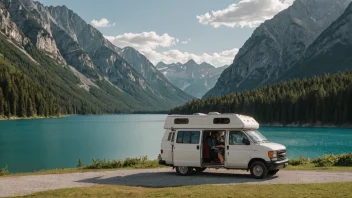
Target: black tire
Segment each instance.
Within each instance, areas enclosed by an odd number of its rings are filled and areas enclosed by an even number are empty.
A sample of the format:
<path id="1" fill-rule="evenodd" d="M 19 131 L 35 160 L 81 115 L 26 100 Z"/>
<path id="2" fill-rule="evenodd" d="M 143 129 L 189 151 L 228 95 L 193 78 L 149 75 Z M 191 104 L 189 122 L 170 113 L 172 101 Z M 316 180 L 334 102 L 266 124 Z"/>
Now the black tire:
<path id="1" fill-rule="evenodd" d="M 195 168 L 195 172 L 198 173 L 200 173 L 206 170 L 206 168 Z"/>
<path id="2" fill-rule="evenodd" d="M 188 167 L 178 166 L 177 168 L 176 166 L 176 171 L 178 175 L 184 176 L 188 176 L 192 174 L 193 170 L 193 168 Z"/>
<path id="3" fill-rule="evenodd" d="M 272 170 L 274 171 L 270 171 L 269 170 L 268 175 L 272 175 L 271 176 L 275 175 L 280 171 L 278 170 Z"/>
<path id="4" fill-rule="evenodd" d="M 265 163 L 264 165 L 264 163 L 260 161 L 256 161 L 252 163 L 250 167 L 250 172 L 253 178 L 254 177 L 256 179 L 262 179 L 266 177 L 267 177 L 268 173 L 268 169 L 266 165 Z"/>

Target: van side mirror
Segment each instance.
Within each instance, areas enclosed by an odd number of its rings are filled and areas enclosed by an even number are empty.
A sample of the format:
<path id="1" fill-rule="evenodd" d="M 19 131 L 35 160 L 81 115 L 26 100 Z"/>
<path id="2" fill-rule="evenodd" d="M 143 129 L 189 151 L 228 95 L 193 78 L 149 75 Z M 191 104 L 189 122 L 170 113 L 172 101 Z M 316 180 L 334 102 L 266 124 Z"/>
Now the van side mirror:
<path id="1" fill-rule="evenodd" d="M 242 143 L 246 145 L 250 145 L 250 142 L 248 138 L 243 138 L 243 142 Z"/>

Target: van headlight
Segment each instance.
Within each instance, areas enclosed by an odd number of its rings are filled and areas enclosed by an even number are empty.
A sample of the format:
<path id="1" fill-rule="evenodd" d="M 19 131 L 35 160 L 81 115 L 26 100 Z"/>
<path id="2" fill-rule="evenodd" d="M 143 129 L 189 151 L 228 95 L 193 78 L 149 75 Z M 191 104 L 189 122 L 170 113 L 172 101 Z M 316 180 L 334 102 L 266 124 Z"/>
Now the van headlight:
<path id="1" fill-rule="evenodd" d="M 277 151 L 269 151 L 268 153 L 268 157 L 273 161 L 277 161 Z"/>

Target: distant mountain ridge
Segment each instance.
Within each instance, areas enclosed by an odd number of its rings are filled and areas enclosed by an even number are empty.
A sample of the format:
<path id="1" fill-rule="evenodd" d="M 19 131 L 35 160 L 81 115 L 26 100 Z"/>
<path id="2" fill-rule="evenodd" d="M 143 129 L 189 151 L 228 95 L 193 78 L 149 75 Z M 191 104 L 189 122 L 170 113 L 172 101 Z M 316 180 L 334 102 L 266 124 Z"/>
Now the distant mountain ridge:
<path id="1" fill-rule="evenodd" d="M 220 75 L 228 66 L 219 67 L 217 68 L 210 64 L 204 62 L 200 64 L 197 63 L 192 59 L 184 64 L 178 63 L 170 64 L 166 64 L 162 62 L 158 63 L 156 67 L 168 80 L 182 90 L 191 95 L 195 97 L 199 98 L 203 97 L 206 92 L 213 88 L 218 79 Z"/>
<path id="2" fill-rule="evenodd" d="M 287 9 L 282 11 L 271 19 L 266 21 L 258 27 L 240 50 L 231 66 L 224 71 L 213 89 L 208 92 L 204 97 L 223 95 L 233 92 L 246 90 L 264 86 L 278 81 L 282 75 L 288 72 L 305 54 L 309 47 L 319 36 L 322 32 L 332 24 L 332 22 L 342 15 L 351 0 L 297 0 Z"/>

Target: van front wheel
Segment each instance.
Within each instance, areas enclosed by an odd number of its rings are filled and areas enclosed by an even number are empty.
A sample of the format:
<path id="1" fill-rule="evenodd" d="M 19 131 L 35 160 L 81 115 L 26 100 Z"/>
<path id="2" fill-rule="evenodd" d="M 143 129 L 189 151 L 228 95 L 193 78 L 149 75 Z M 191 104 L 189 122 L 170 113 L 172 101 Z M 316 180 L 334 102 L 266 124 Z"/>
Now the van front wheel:
<path id="1" fill-rule="evenodd" d="M 263 178 L 267 177 L 268 173 L 268 169 L 266 165 L 262 162 L 260 161 L 256 161 L 252 163 L 250 167 L 250 171 L 253 178 L 254 177 L 256 179 L 263 179 Z"/>
<path id="2" fill-rule="evenodd" d="M 177 168 L 176 166 L 176 171 L 178 175 L 184 176 L 188 176 L 191 175 L 192 171 L 193 173 L 193 168 L 182 166 L 178 166 Z"/>

